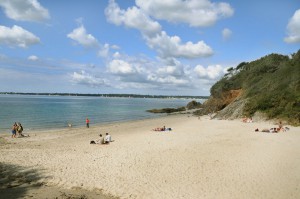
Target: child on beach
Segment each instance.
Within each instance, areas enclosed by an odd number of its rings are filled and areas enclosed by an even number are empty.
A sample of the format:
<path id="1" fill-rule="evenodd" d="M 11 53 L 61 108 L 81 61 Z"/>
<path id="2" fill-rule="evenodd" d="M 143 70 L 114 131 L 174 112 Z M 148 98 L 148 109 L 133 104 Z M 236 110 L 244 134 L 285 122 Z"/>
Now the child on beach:
<path id="1" fill-rule="evenodd" d="M 17 125 L 16 121 L 12 127 L 12 138 L 16 138 Z"/>

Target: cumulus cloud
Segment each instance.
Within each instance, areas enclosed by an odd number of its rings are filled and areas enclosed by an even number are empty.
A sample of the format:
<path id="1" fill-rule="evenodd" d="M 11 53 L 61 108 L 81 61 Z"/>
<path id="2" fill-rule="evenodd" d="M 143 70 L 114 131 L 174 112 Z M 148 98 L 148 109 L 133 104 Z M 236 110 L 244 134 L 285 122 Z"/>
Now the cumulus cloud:
<path id="1" fill-rule="evenodd" d="M 222 34 L 223 40 L 227 41 L 231 36 L 232 35 L 232 31 L 230 29 L 226 28 L 222 30 Z"/>
<path id="2" fill-rule="evenodd" d="M 141 10 L 134 6 L 126 10 L 121 10 L 117 3 L 116 4 L 114 0 L 109 0 L 109 4 L 105 10 L 105 14 L 107 18 L 108 21 L 116 25 L 125 25 L 126 27 L 133 28 L 140 30 L 143 34 L 148 35 L 153 35 L 161 31 L 161 27 L 159 23 L 152 20 L 149 16 L 142 12 L 141 11 Z"/>
<path id="3" fill-rule="evenodd" d="M 189 76 L 182 65 L 178 61 L 176 65 L 162 65 L 158 62 L 149 61 L 144 58 L 123 57 L 121 54 L 118 54 L 118 58 L 109 62 L 107 65 L 107 75 L 113 75 L 116 82 L 116 85 L 123 85 L 120 87 L 133 88 L 144 88 L 167 89 L 178 89 L 178 87 L 188 87 L 190 82 Z"/>
<path id="4" fill-rule="evenodd" d="M 134 28 L 141 32 L 149 47 L 157 51 L 161 57 L 166 58 L 170 57 L 183 58 L 195 58 L 209 56 L 213 54 L 212 50 L 204 41 L 200 41 L 196 43 L 189 41 L 184 44 L 179 36 L 170 36 L 164 31 L 162 31 L 162 28 L 159 23 L 151 19 L 151 17 L 142 10 L 134 6 L 125 10 L 121 10 L 117 3 L 113 0 L 109 0 L 109 4 L 105 10 L 105 13 L 108 21 L 116 25 L 123 25 L 127 27 Z"/>
<path id="5" fill-rule="evenodd" d="M 300 43 L 300 9 L 298 9 L 294 14 L 290 20 L 287 26 L 287 32 L 288 36 L 284 38 L 284 41 L 288 43 Z"/>
<path id="6" fill-rule="evenodd" d="M 136 4 L 146 13 L 151 16 L 157 19 L 164 20 L 175 23 L 186 23 L 193 27 L 208 26 L 213 25 L 216 21 L 222 18 L 232 16 L 234 12 L 233 8 L 227 3 L 222 2 L 218 3 L 213 3 L 208 0 L 188 0 L 190 1 L 182 0 L 170 0 L 166 1 L 158 0 L 136 0 Z"/>
<path id="7" fill-rule="evenodd" d="M 167 76 L 163 77 L 153 74 L 151 74 L 147 76 L 147 80 L 148 80 L 155 83 L 159 83 L 161 87 L 170 86 L 168 85 L 173 85 L 172 89 L 177 88 L 174 86 L 180 86 L 184 85 L 186 86 L 189 82 L 187 80 L 179 78 L 177 78 L 173 76 Z"/>
<path id="8" fill-rule="evenodd" d="M 66 36 L 71 39 L 72 39 L 79 44 L 83 46 L 88 48 L 97 47 L 99 46 L 99 44 L 96 38 L 92 35 L 87 33 L 85 27 L 81 24 L 78 28 L 74 29 L 74 30 Z"/>
<path id="9" fill-rule="evenodd" d="M 112 60 L 108 65 L 107 68 L 109 72 L 113 74 L 124 75 L 134 74 L 138 72 L 137 71 L 133 66 L 133 65 L 123 60 L 117 59 L 116 60 Z"/>
<path id="10" fill-rule="evenodd" d="M 4 44 L 12 47 L 18 46 L 16 47 L 26 48 L 32 45 L 40 43 L 40 39 L 32 33 L 26 30 L 19 26 L 15 25 L 11 28 L 4 26 L 0 26 L 0 44 Z"/>
<path id="11" fill-rule="evenodd" d="M 184 66 L 179 62 L 180 61 L 175 60 L 173 65 L 158 66 L 160 67 L 151 71 L 147 74 L 147 81 L 148 81 L 152 84 L 156 85 L 160 87 L 165 88 L 169 87 L 170 88 L 175 89 L 179 87 L 190 87 L 191 85 L 191 80 L 189 76 L 189 72 L 185 70 Z"/>
<path id="12" fill-rule="evenodd" d="M 211 65 L 207 67 L 205 67 L 201 65 L 197 65 L 194 69 L 194 71 L 197 75 L 199 77 L 205 79 L 215 80 L 222 76 L 224 73 L 224 68 L 221 67 L 221 65 Z"/>
<path id="13" fill-rule="evenodd" d="M 108 80 L 104 79 L 99 77 L 93 76 L 89 74 L 84 71 L 80 71 L 82 72 L 75 72 L 71 75 L 71 79 L 73 83 L 81 84 L 86 85 L 91 87 L 95 87 L 110 86 L 110 84 Z"/>
<path id="14" fill-rule="evenodd" d="M 198 41 L 200 42 L 194 43 L 190 42 L 182 43 L 181 38 L 177 36 L 172 36 L 172 37 L 167 35 L 166 32 L 162 31 L 159 35 L 158 33 L 155 37 L 147 37 L 146 40 L 150 48 L 157 50 L 157 51 L 161 57 L 166 58 L 170 57 L 183 58 L 192 58 L 205 57 L 209 56 L 213 54 L 213 50 L 203 41 Z"/>
<path id="15" fill-rule="evenodd" d="M 39 2 L 36 0 L 0 0 L 0 5 L 3 9 L 7 17 L 17 21 L 29 21 L 40 22 L 50 18 L 50 16 L 48 10 L 41 6 Z"/>
<path id="16" fill-rule="evenodd" d="M 38 57 L 34 55 L 32 55 L 28 57 L 28 60 L 33 61 L 37 61 L 38 59 Z"/>

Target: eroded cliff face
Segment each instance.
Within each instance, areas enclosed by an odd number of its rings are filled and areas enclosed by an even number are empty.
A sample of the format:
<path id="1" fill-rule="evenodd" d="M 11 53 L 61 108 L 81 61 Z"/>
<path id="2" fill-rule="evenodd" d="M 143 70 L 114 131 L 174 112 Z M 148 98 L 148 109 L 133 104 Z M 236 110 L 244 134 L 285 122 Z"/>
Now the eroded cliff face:
<path id="1" fill-rule="evenodd" d="M 231 90 L 227 92 L 222 93 L 221 98 L 222 103 L 226 106 L 230 104 L 237 99 L 242 95 L 242 89 L 237 89 L 239 90 Z"/>
<path id="2" fill-rule="evenodd" d="M 203 109 L 196 114 L 198 114 L 202 115 L 203 114 L 216 114 L 216 118 L 224 109 L 227 111 L 232 112 L 225 108 L 232 104 L 234 108 L 234 109 L 238 109 L 240 110 L 239 112 L 234 114 L 235 116 L 233 117 L 241 117 L 242 113 L 242 110 L 245 103 L 245 100 L 242 99 L 242 93 L 243 93 L 242 89 L 237 89 L 239 90 L 232 90 L 221 93 L 218 98 L 216 97 L 211 96 L 203 105 Z M 230 114 L 225 114 L 227 118 L 231 117 L 232 114 L 228 113 Z M 242 103 L 236 103 L 238 102 L 244 102 Z"/>

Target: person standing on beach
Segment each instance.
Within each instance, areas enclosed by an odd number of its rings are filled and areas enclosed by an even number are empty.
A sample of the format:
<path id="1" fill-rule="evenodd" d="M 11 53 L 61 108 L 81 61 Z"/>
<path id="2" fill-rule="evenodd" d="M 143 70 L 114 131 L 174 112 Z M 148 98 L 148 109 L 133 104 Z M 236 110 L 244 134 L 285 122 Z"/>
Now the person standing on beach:
<path id="1" fill-rule="evenodd" d="M 89 128 L 89 124 L 90 122 L 88 118 L 86 118 L 86 127 Z"/>
<path id="2" fill-rule="evenodd" d="M 12 138 L 16 138 L 16 136 L 17 126 L 16 121 L 12 127 Z"/>

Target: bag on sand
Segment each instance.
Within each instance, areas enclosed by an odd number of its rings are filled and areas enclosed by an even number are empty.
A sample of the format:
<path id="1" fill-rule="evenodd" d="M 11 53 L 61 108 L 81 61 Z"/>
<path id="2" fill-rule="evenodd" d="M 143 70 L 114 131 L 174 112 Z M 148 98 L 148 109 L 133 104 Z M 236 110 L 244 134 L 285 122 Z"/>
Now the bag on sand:
<path id="1" fill-rule="evenodd" d="M 96 144 L 95 141 L 91 140 L 93 141 L 90 141 L 90 144 Z"/>

